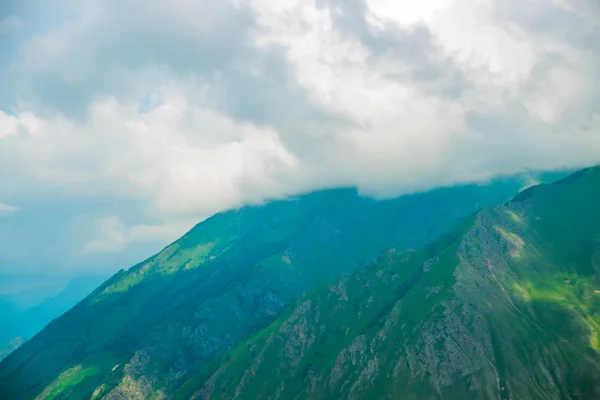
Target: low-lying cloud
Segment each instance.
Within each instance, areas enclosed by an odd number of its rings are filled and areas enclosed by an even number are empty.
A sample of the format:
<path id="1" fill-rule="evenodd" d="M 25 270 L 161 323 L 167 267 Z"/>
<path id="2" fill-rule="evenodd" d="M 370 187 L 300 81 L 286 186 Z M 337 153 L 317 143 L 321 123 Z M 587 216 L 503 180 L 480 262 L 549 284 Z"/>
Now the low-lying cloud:
<path id="1" fill-rule="evenodd" d="M 0 78 L 7 89 L 0 97 L 0 137 L 3 172 L 0 201 L 35 195 L 41 189 L 72 197 L 114 196 L 141 201 L 160 226 L 174 226 L 178 229 L 156 228 L 151 238 L 173 239 L 181 233 L 183 223 L 230 207 L 318 188 L 354 185 L 367 195 L 383 197 L 457 183 L 476 181 L 529 169 L 556 169 L 600 162 L 600 14 L 598 3 L 582 0 L 468 0 L 408 2 L 373 0 L 272 1 L 268 0 L 192 1 L 60 1 L 51 17 L 40 17 L 41 0 L 30 0 L 15 4 L 0 24 L 2 36 L 12 51 L 0 61 Z M 85 252 L 122 251 L 130 241 L 145 240 L 113 215 L 106 215 L 104 234 L 90 239 Z"/>

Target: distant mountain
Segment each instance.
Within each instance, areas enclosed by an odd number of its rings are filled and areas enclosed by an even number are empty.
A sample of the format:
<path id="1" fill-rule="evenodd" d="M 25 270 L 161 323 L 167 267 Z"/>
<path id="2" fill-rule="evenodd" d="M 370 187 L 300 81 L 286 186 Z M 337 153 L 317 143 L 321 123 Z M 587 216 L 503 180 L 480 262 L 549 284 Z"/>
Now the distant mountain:
<path id="1" fill-rule="evenodd" d="M 181 398 L 292 399 L 385 399 L 600 399 L 600 167 L 582 171 L 552 185 L 541 185 L 530 188 L 505 205 L 480 211 L 451 233 L 420 252 L 410 253 L 389 250 L 368 267 L 354 274 L 345 276 L 304 296 L 282 314 L 275 322 L 232 349 L 221 359 L 219 368 L 210 372 L 199 370 L 176 392 Z"/>
<path id="2" fill-rule="evenodd" d="M 0 301 L 10 303 L 15 310 L 20 311 L 36 306 L 42 301 L 48 298 L 56 295 L 65 289 L 71 278 L 67 277 L 47 276 L 36 274 L 20 274 L 12 275 L 0 274 Z M 13 264 L 2 264 L 2 260 L 0 260 L 0 266 L 11 265 Z"/>
<path id="3" fill-rule="evenodd" d="M 25 341 L 24 339 L 20 337 L 16 337 L 11 340 L 7 343 L 1 346 L 0 347 L 0 360 L 4 359 L 7 356 L 23 344 Z"/>
<path id="4" fill-rule="evenodd" d="M 201 386 L 226 351 L 243 338 L 264 328 L 289 304 L 305 291 L 330 280 L 342 273 L 351 273 L 371 263 L 381 251 L 391 248 L 409 252 L 419 249 L 459 224 L 465 217 L 481 207 L 501 204 L 515 195 L 526 182 L 520 177 L 479 185 L 470 185 L 444 189 L 382 201 L 361 197 L 352 189 L 329 190 L 218 214 L 199 224 L 184 236 L 156 255 L 126 271 L 120 271 L 75 307 L 51 323 L 37 335 L 0 363 L 0 397 L 13 399 L 38 398 L 160 398 L 180 390 Z"/>
<path id="5" fill-rule="evenodd" d="M 68 284 L 66 288 L 56 295 L 46 299 L 36 306 L 26 310 L 17 318 L 18 323 L 24 337 L 31 337 L 51 321 L 75 305 L 87 296 L 103 282 L 107 279 L 105 276 L 79 276 L 72 279 Z"/>
<path id="6" fill-rule="evenodd" d="M 15 349 L 15 344 L 33 336 L 51 321 L 72 307 L 88 295 L 100 284 L 106 279 L 102 276 L 81 276 L 72 279 L 62 291 L 55 295 L 38 302 L 35 306 L 23 309 L 18 306 L 28 303 L 35 294 L 23 293 L 19 292 L 12 295 L 0 296 L 0 347 L 5 345 L 5 349 Z M 0 360 L 10 353 L 6 351 L 0 356 Z"/>

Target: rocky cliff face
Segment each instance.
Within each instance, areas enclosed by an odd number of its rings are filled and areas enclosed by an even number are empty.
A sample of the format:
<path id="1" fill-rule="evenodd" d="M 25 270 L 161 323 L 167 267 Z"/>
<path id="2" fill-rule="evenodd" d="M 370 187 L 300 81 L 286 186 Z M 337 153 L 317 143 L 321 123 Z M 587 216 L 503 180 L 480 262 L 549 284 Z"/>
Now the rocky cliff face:
<path id="1" fill-rule="evenodd" d="M 413 253 L 388 251 L 367 268 L 306 295 L 270 326 L 228 352 L 217 371 L 209 376 L 193 394 L 193 398 L 271 399 L 386 398 L 427 399 L 517 399 L 600 399 L 600 207 L 600 168 L 594 168 L 556 184 L 532 188 L 507 205 L 481 211 L 454 232 L 424 251 Z M 188 397 L 185 386 L 177 394 Z"/>

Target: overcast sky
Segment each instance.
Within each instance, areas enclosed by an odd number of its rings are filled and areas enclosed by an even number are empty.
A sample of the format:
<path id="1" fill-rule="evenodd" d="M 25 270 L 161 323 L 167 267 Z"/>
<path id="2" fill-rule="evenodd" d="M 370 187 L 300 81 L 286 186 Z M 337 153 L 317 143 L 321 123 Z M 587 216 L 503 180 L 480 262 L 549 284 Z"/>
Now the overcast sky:
<path id="1" fill-rule="evenodd" d="M 593 0 L 174 0 L 0 0 L 0 271 L 74 271 L 124 268 L 182 234 L 196 222 L 217 211 L 250 202 L 319 188 L 355 185 L 366 195 L 389 196 L 462 182 L 472 182 L 527 169 L 551 169 L 589 165 L 600 160 L 600 4 Z"/>

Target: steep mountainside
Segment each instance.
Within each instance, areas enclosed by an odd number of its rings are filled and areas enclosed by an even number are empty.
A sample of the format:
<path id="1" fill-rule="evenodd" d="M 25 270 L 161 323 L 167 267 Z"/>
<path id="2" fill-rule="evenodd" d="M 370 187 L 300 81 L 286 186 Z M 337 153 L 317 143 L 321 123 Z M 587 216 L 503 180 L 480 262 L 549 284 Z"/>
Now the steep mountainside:
<path id="1" fill-rule="evenodd" d="M 0 397 L 13 399 L 38 398 L 111 398 L 159 396 L 177 390 L 203 368 L 207 368 L 240 339 L 265 326 L 287 305 L 303 292 L 344 272 L 350 272 L 371 262 L 382 250 L 392 247 L 403 250 L 422 247 L 432 239 L 454 227 L 466 216 L 481 206 L 499 204 L 512 196 L 523 183 L 519 178 L 481 186 L 473 185 L 440 190 L 386 201 L 376 201 L 358 196 L 354 190 L 331 190 L 215 215 L 195 227 L 183 237 L 158 254 L 126 271 L 120 271 L 75 307 L 50 324 L 41 332 L 0 363 Z"/>
<path id="2" fill-rule="evenodd" d="M 387 251 L 368 267 L 305 295 L 282 313 L 275 322 L 227 352 L 216 372 L 201 370 L 178 391 L 179 397 L 254 399 L 377 399 L 390 398 L 413 399 L 600 399 L 600 167 L 582 171 L 552 185 L 540 185 L 527 190 L 505 205 L 480 211 L 451 233 L 422 251 L 413 253 Z"/>

